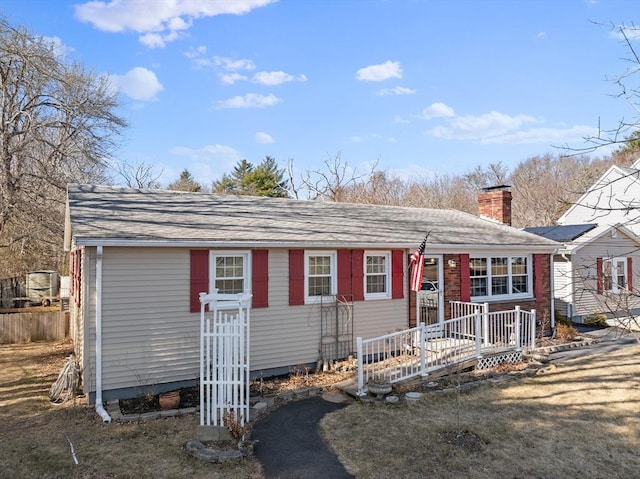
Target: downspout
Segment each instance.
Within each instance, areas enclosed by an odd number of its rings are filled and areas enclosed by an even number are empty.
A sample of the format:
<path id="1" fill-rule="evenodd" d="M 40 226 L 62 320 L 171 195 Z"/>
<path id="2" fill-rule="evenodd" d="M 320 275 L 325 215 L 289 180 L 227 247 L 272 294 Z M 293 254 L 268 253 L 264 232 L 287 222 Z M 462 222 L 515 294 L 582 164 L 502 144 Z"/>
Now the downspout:
<path id="1" fill-rule="evenodd" d="M 100 415 L 104 422 L 111 423 L 111 418 L 103 406 L 102 391 L 102 273 L 103 245 L 97 246 L 96 271 L 96 355 L 95 359 L 96 363 L 96 389 L 95 410 Z"/>
<path id="2" fill-rule="evenodd" d="M 551 328 L 552 334 L 554 334 L 555 326 L 555 285 L 554 278 L 555 274 L 554 261 L 554 255 L 553 252 L 550 256 L 550 299 L 551 309 L 550 313 L 551 319 Z"/>

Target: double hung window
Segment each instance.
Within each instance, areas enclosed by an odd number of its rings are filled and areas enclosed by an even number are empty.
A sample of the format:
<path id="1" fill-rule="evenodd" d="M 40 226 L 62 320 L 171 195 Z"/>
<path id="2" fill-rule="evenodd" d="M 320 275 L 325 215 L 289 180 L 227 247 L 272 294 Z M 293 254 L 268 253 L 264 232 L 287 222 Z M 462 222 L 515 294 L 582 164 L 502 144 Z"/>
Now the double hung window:
<path id="1" fill-rule="evenodd" d="M 233 294 L 242 293 L 250 287 L 249 272 L 249 262 L 248 253 L 240 252 L 226 252 L 222 253 L 211 251 L 210 258 L 210 276 L 211 288 L 216 288 L 220 294 Z"/>
<path id="2" fill-rule="evenodd" d="M 499 257 L 470 257 L 470 277 L 471 297 L 475 299 L 488 299 L 527 297 L 532 295 L 532 275 L 531 260 L 529 256 L 503 256 Z"/>
<path id="3" fill-rule="evenodd" d="M 329 252 L 323 251 L 305 251 L 305 303 L 312 303 L 321 301 L 323 297 L 334 296 L 337 292 L 337 278 L 336 255 L 334 251 Z"/>
<path id="4" fill-rule="evenodd" d="M 627 266 L 628 261 L 626 257 L 617 257 L 615 258 L 604 258 L 602 262 L 602 280 L 603 290 L 613 293 L 618 294 L 623 291 L 626 291 L 628 287 Z"/>
<path id="5" fill-rule="evenodd" d="M 391 298 L 390 292 L 391 260 L 390 252 L 365 252 L 364 259 L 364 263 L 365 299 L 374 299 Z"/>

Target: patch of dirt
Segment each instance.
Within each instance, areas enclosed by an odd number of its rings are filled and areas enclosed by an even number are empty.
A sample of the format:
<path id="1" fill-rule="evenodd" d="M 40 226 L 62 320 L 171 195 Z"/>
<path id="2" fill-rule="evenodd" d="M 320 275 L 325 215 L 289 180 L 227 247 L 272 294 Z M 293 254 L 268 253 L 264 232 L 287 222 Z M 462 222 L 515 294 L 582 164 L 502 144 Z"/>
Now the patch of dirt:
<path id="1" fill-rule="evenodd" d="M 287 375 L 250 381 L 250 393 L 251 397 L 260 396 L 273 396 L 295 390 L 315 387 L 330 388 L 334 384 L 347 379 L 352 376 L 353 372 L 327 372 L 313 373 L 306 369 L 301 372 L 295 371 Z M 159 394 L 147 394 L 149 395 L 133 398 L 120 400 L 119 404 L 122 414 L 140 414 L 160 410 Z M 200 403 L 199 386 L 180 389 L 180 401 L 179 408 L 197 407 Z"/>
<path id="2" fill-rule="evenodd" d="M 126 399 L 121 399 L 119 402 L 120 409 L 123 414 L 140 414 L 150 412 L 158 411 L 161 409 L 159 403 L 159 395 L 153 395 L 149 394 L 141 397 Z M 179 408 L 184 408 L 195 407 L 199 405 L 199 389 L 198 385 L 193 387 L 180 389 L 180 399 Z"/>
<path id="3" fill-rule="evenodd" d="M 441 432 L 440 435 L 441 439 L 446 443 L 471 453 L 480 453 L 484 447 L 485 443 L 478 435 L 471 431 L 466 429 L 458 431 L 449 431 Z"/>
<path id="4" fill-rule="evenodd" d="M 345 380 L 353 376 L 355 372 L 320 372 L 316 373 L 308 371 L 303 372 L 294 372 L 287 375 L 262 379 L 252 380 L 250 386 L 250 396 L 272 396 L 287 392 L 306 388 L 321 387 L 325 388 L 337 383 Z"/>

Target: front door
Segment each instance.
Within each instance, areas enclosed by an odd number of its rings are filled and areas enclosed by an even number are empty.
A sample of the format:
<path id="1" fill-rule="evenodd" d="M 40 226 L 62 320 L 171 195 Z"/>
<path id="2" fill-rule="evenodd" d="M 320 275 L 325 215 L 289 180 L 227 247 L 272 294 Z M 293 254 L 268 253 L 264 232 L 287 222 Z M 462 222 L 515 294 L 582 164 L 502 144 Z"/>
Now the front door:
<path id="1" fill-rule="evenodd" d="M 417 315 L 418 321 L 430 325 L 444 322 L 443 307 L 443 293 L 442 289 L 443 285 L 442 276 L 442 256 L 424 256 L 424 266 L 421 290 L 417 294 Z"/>

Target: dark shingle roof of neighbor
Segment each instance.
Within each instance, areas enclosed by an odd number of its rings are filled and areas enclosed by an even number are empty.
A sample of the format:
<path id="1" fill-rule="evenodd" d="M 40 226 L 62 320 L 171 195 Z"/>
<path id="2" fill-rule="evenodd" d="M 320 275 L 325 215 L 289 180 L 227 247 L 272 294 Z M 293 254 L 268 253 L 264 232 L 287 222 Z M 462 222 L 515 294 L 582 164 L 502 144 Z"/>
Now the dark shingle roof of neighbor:
<path id="1" fill-rule="evenodd" d="M 541 251 L 552 251 L 560 245 L 544 238 L 483 218 L 455 210 L 400 207 L 298 200 L 275 198 L 180 192 L 164 190 L 147 190 L 101 186 L 74 184 L 68 187 L 68 209 L 72 235 L 76 244 L 112 244 L 139 241 L 146 244 L 179 242 L 191 244 L 206 243 L 257 245 L 266 244 L 287 246 L 296 245 L 334 246 L 338 245 L 389 246 L 412 248 L 419 245 L 426 233 L 430 232 L 427 245 L 465 245 L 470 248 L 484 246 L 524 247 Z"/>
<path id="2" fill-rule="evenodd" d="M 560 242 L 570 242 L 578 238 L 587 232 L 595 228 L 598 224 L 578 224 L 574 225 L 561 225 L 538 227 L 532 227 L 524 228 L 524 231 L 532 233 L 548 239 Z"/>

